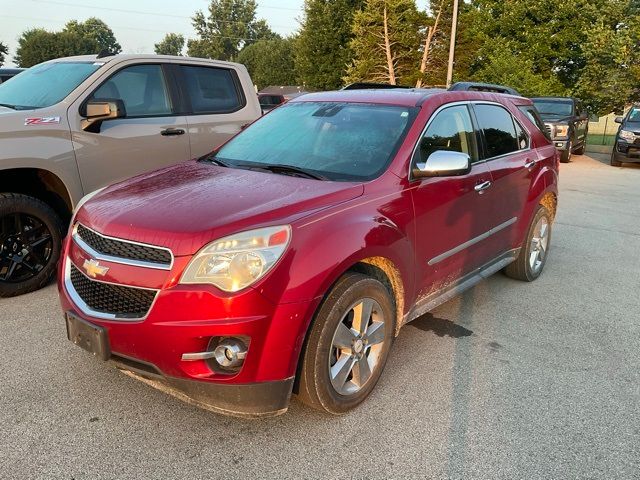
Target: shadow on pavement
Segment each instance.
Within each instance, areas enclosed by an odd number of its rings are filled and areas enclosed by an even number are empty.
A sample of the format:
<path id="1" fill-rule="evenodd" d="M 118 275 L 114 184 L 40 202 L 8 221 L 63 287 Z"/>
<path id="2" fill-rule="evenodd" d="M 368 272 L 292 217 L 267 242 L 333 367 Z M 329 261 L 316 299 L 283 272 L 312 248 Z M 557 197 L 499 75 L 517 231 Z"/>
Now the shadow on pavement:
<path id="1" fill-rule="evenodd" d="M 462 326 L 448 320 L 436 317 L 429 313 L 427 313 L 408 324 L 423 331 L 430 331 L 441 337 L 446 337 L 459 338 L 469 336 L 473 334 L 472 331 Z"/>

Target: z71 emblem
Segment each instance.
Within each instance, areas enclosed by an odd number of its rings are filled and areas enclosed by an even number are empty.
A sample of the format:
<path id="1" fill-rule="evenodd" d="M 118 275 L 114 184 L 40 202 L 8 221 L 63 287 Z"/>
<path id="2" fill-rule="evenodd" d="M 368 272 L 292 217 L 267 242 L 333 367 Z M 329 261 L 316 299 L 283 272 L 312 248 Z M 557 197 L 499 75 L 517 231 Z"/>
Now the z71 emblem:
<path id="1" fill-rule="evenodd" d="M 32 125 L 41 125 L 60 124 L 60 116 L 56 116 L 54 117 L 36 117 L 26 118 L 24 124 L 25 126 Z"/>
<path id="2" fill-rule="evenodd" d="M 90 260 L 85 260 L 83 267 L 89 277 L 94 278 L 98 276 L 104 276 L 108 272 L 109 268 L 100 265 L 98 261 L 92 259 Z"/>

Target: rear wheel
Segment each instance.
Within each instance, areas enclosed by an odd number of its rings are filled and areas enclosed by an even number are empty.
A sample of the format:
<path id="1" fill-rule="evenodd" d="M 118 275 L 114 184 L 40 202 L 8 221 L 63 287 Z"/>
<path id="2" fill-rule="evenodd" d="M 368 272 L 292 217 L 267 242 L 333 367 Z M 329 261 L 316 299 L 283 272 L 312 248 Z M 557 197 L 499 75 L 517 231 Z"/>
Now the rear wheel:
<path id="1" fill-rule="evenodd" d="M 376 279 L 357 273 L 349 272 L 339 279 L 320 307 L 314 320 L 304 352 L 300 374 L 299 398 L 311 407 L 334 414 L 344 413 L 360 404 L 371 393 L 383 370 L 394 336 L 396 314 L 393 300 L 387 288 Z"/>
<path id="2" fill-rule="evenodd" d="M 41 288 L 50 282 L 55 273 L 56 265 L 59 258 L 63 233 L 62 222 L 50 206 L 35 198 L 18 194 L 0 194 L 0 297 L 9 297 L 24 294 Z"/>
<path id="3" fill-rule="evenodd" d="M 538 278 L 542 272 L 546 262 L 550 245 L 551 231 L 551 217 L 547 209 L 541 205 L 539 205 L 529 228 L 528 232 L 517 259 L 505 268 L 506 275 L 512 278 L 524 281 L 532 281 Z"/>

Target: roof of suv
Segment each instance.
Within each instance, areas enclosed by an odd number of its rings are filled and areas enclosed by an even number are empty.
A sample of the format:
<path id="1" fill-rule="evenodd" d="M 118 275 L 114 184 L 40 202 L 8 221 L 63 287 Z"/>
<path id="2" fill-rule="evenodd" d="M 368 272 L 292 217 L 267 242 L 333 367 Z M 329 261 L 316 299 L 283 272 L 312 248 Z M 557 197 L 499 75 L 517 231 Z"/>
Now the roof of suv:
<path id="1" fill-rule="evenodd" d="M 539 97 L 531 97 L 532 100 L 538 100 L 557 101 L 573 101 L 577 100 L 573 97 L 567 97 L 541 96 Z"/>
<path id="2" fill-rule="evenodd" d="M 339 102 L 351 102 L 384 104 L 411 107 L 419 106 L 428 98 L 437 95 L 445 95 L 453 97 L 456 100 L 495 100 L 496 96 L 504 97 L 504 94 L 491 93 L 474 91 L 449 91 L 442 89 L 408 89 L 404 88 L 392 89 L 383 89 L 345 90 L 311 93 L 306 94 L 291 100 L 291 102 L 308 101 Z M 531 102 L 523 97 L 508 96 L 513 100 L 521 100 L 528 104 Z"/>

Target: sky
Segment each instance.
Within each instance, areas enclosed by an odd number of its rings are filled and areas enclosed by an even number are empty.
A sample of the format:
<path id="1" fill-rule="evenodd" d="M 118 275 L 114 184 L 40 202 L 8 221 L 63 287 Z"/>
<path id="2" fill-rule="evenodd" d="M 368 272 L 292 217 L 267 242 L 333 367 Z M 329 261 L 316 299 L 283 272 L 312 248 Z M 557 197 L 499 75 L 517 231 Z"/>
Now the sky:
<path id="1" fill-rule="evenodd" d="M 209 0 L 111 0 L 107 2 L 103 0 L 0 0 L 0 41 L 9 46 L 9 55 L 5 60 L 5 67 L 14 66 L 12 59 L 17 46 L 17 40 L 23 31 L 37 27 L 49 30 L 61 30 L 68 21 L 73 19 L 83 21 L 90 17 L 98 17 L 111 27 L 124 53 L 153 53 L 154 44 L 160 41 L 166 33 L 181 33 L 187 38 L 195 38 L 195 33 L 191 24 L 191 17 L 198 10 L 206 11 Z M 266 19 L 272 30 L 284 36 L 294 33 L 299 29 L 299 21 L 302 17 L 304 0 L 257 0 L 257 17 Z M 417 1 L 419 7 L 426 8 L 427 1 Z"/>

